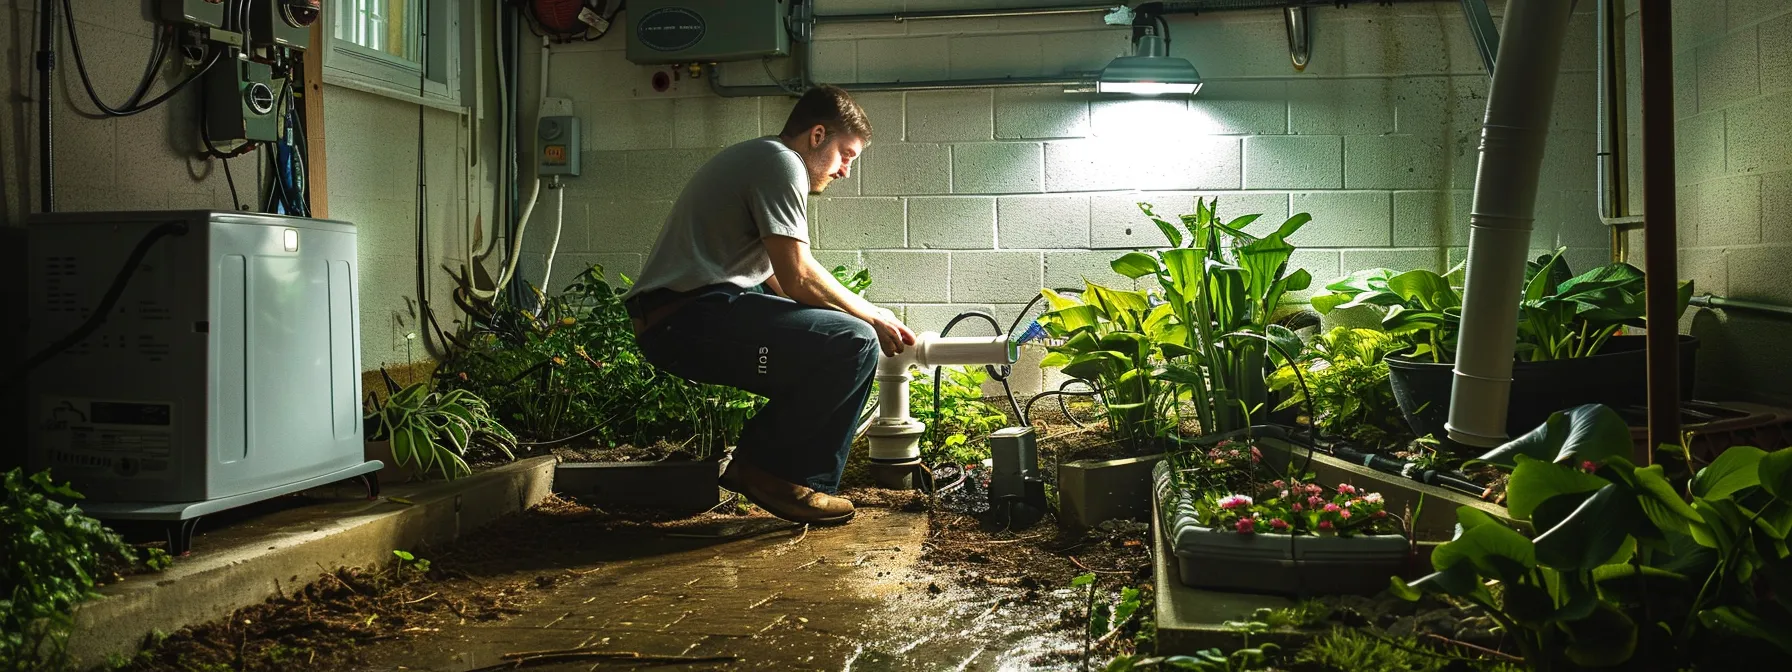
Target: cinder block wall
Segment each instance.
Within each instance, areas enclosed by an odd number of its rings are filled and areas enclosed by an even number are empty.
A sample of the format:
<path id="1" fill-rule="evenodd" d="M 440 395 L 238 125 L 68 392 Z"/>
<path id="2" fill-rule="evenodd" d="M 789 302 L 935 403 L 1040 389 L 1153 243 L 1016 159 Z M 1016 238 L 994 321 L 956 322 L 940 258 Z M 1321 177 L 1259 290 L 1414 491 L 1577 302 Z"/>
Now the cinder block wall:
<path id="1" fill-rule="evenodd" d="M 900 312 L 917 329 L 936 329 L 968 307 L 992 310 L 1006 323 L 1042 286 L 1080 286 L 1084 280 L 1130 286 L 1107 267 L 1123 250 L 1164 245 L 1160 232 L 1132 205 L 1143 199 L 1169 215 L 1191 212 L 1195 197 L 1218 197 L 1222 216 L 1263 213 L 1259 228 L 1274 226 L 1293 213 L 1310 212 L 1315 220 L 1292 240 L 1300 249 L 1293 260 L 1323 283 L 1358 268 L 1441 268 L 1461 260 L 1489 80 L 1456 2 L 1313 9 L 1313 54 L 1304 73 L 1290 65 L 1282 15 L 1273 9 L 1171 16 L 1171 52 L 1192 61 L 1209 83 L 1191 100 L 1110 99 L 1041 88 L 861 94 L 876 136 L 852 177 L 810 201 L 811 233 L 822 262 L 866 265 L 874 275 L 869 297 Z M 793 98 L 722 98 L 685 72 L 663 93 L 650 86 L 657 69 L 627 62 L 618 32 L 592 43 L 554 47 L 548 81 L 549 96 L 571 99 L 585 126 L 583 174 L 565 187 L 564 222 L 551 286 L 559 287 L 594 261 L 613 273 L 635 273 L 688 174 L 722 146 L 779 130 Z M 823 25 L 817 34 L 817 79 L 831 83 L 1054 74 L 1097 70 L 1129 50 L 1129 31 L 1085 15 Z M 1538 250 L 1567 245 L 1577 269 L 1603 263 L 1610 253 L 1595 209 L 1595 19 L 1591 3 L 1581 3 L 1567 43 L 1533 239 Z M 532 280 L 551 241 L 555 196 L 545 189 L 526 244 Z M 767 69 L 786 77 L 788 62 L 725 64 L 721 78 L 728 84 L 768 84 Z M 861 13 L 901 8 L 902 2 L 820 0 L 819 14 Z M 907 2 L 909 9 L 1046 4 L 1045 2 Z M 1036 368 L 1017 380 L 1023 390 L 1040 385 Z"/>
<path id="2" fill-rule="evenodd" d="M 1781 305 L 1792 305 L 1792 286 L 1783 274 L 1792 255 L 1792 2 L 1781 0 L 1677 0 L 1672 6 L 1674 18 L 1677 196 L 1680 276 L 1694 280 L 1697 291 Z M 1792 346 L 1784 318 L 1734 311 L 1708 311 L 1691 309 L 1682 327 L 1702 340 L 1698 376 L 1702 393 L 1712 397 L 1754 399 L 1783 404 L 1792 403 L 1792 379 L 1787 378 L 1786 354 Z M 1638 19 L 1634 0 L 1629 15 L 1633 100 L 1640 71 L 1640 58 L 1635 49 Z M 1633 117 L 1633 147 L 1640 167 L 1640 120 Z M 1636 212 L 1642 213 L 1640 180 L 1631 199 Z"/>

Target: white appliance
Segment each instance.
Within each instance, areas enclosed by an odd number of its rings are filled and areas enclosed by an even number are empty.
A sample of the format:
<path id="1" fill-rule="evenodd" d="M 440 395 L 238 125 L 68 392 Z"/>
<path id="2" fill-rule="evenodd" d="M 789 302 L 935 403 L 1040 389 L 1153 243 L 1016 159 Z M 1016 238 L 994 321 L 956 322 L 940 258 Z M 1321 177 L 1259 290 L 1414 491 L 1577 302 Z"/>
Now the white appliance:
<path id="1" fill-rule="evenodd" d="M 135 247 L 160 226 L 175 230 L 152 243 L 103 324 L 93 334 L 38 365 L 30 375 L 32 470 L 48 468 L 86 496 L 80 506 L 98 519 L 167 521 L 175 553 L 184 552 L 197 517 L 353 477 L 362 477 L 375 496 L 380 462 L 364 460 L 355 226 L 346 222 L 222 211 L 142 211 L 37 215 L 29 222 L 31 353 L 77 330 L 101 302 Z"/>

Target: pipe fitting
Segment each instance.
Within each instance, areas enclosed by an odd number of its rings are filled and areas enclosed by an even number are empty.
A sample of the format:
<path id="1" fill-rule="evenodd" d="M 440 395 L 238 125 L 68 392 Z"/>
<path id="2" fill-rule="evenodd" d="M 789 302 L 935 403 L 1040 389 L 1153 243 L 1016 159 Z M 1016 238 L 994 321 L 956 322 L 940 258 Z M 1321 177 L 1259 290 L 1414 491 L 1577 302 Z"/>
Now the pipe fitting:
<path id="1" fill-rule="evenodd" d="M 936 367 L 950 365 L 993 365 L 1012 364 L 1017 360 L 1018 350 L 1005 336 L 943 337 L 936 332 L 925 332 L 917 337 L 915 344 L 897 355 L 882 357 L 875 377 L 879 386 L 877 414 L 866 431 L 870 446 L 870 458 L 874 464 L 903 464 L 919 459 L 921 439 L 926 430 L 925 425 L 912 417 L 909 402 L 909 384 L 912 380 L 911 367 L 931 374 Z"/>

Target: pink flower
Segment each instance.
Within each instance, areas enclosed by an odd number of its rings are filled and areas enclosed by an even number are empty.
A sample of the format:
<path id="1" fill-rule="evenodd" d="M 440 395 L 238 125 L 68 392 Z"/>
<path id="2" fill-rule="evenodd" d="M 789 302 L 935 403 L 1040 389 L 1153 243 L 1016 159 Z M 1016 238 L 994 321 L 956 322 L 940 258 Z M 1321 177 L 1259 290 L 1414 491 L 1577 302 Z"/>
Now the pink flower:
<path id="1" fill-rule="evenodd" d="M 1253 534 L 1255 531 L 1254 527 L 1255 523 L 1251 518 L 1240 518 L 1236 524 L 1236 529 L 1239 534 Z"/>
<path id="2" fill-rule="evenodd" d="M 1384 518 L 1389 514 L 1384 510 L 1377 510 L 1372 517 L 1377 518 Z"/>
<path id="3" fill-rule="evenodd" d="M 1344 494 L 1355 494 L 1356 490 L 1354 487 L 1346 483 L 1340 483 L 1337 489 L 1338 492 Z"/>
<path id="4" fill-rule="evenodd" d="M 1251 446 L 1250 451 L 1251 457 L 1253 462 L 1259 462 L 1262 458 L 1262 452 L 1255 446 Z"/>
<path id="5" fill-rule="evenodd" d="M 1280 491 L 1279 496 L 1280 498 L 1284 499 L 1288 498 L 1290 494 L 1288 490 L 1285 489 Z"/>
<path id="6" fill-rule="evenodd" d="M 1289 486 L 1281 479 L 1273 480 L 1271 486 L 1278 489 L 1283 489 Z"/>
<path id="7" fill-rule="evenodd" d="M 1584 471 L 1588 472 L 1592 472 L 1597 470 L 1598 465 L 1594 462 L 1590 460 L 1584 460 L 1581 464 L 1580 468 Z"/>
<path id="8" fill-rule="evenodd" d="M 1234 509 L 1242 506 L 1245 507 L 1252 505 L 1253 501 L 1249 496 L 1234 494 L 1221 499 L 1218 504 L 1223 509 Z"/>
<path id="9" fill-rule="evenodd" d="M 1296 513 L 1300 513 L 1304 510 L 1302 505 L 1297 502 L 1292 505 L 1292 511 Z"/>
<path id="10" fill-rule="evenodd" d="M 1310 493 L 1317 495 L 1322 493 L 1323 489 L 1319 485 L 1315 484 L 1308 484 L 1305 486 L 1305 490 Z"/>
<path id="11" fill-rule="evenodd" d="M 1334 503 L 1325 503 L 1323 509 L 1326 512 L 1336 512 L 1340 511 L 1340 507 Z"/>
<path id="12" fill-rule="evenodd" d="M 1333 524 L 1329 521 L 1323 520 L 1318 523 L 1318 528 L 1323 531 L 1329 531 L 1333 529 Z"/>
<path id="13" fill-rule="evenodd" d="M 1348 510 L 1344 510 L 1340 512 L 1341 519 L 1346 520 L 1351 519 L 1352 513 Z"/>
<path id="14" fill-rule="evenodd" d="M 1383 496 L 1377 492 L 1371 492 L 1363 497 L 1363 501 L 1374 504 L 1379 504 L 1383 502 Z"/>
<path id="15" fill-rule="evenodd" d="M 1317 508 L 1324 504 L 1324 500 L 1320 497 L 1315 495 L 1308 498 L 1307 502 L 1310 507 Z"/>
<path id="16" fill-rule="evenodd" d="M 1239 459 L 1242 457 L 1241 453 L 1236 450 L 1232 450 L 1227 453 L 1227 457 L 1234 460 Z"/>
<path id="17" fill-rule="evenodd" d="M 1278 518 L 1270 520 L 1270 525 L 1273 529 L 1278 531 L 1287 529 L 1290 526 L 1283 520 Z"/>

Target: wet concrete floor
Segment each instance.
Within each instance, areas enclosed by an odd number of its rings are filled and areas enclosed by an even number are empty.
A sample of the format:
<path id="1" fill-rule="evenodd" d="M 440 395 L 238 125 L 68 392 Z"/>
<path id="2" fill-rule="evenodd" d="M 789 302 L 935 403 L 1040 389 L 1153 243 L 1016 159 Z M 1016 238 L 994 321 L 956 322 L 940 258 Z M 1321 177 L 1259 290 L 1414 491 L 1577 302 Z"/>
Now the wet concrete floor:
<path id="1" fill-rule="evenodd" d="M 1051 652 L 1078 650 L 1074 631 L 1054 628 L 1060 610 L 1077 601 L 1066 588 L 1047 592 L 1031 603 L 1016 603 L 1017 589 L 965 588 L 920 561 L 928 531 L 926 515 L 869 509 L 845 527 L 802 529 L 761 517 L 655 536 L 614 533 L 592 538 L 593 557 L 569 559 L 562 565 L 577 577 L 551 588 L 524 612 L 501 622 L 472 622 L 362 650 L 370 663 L 358 669 L 464 672 L 508 662 L 504 654 L 570 650 L 637 653 L 646 656 L 717 657 L 705 662 L 660 664 L 571 657 L 528 664 L 530 670 L 652 669 L 799 670 L 1068 670 L 1080 667 Z"/>

